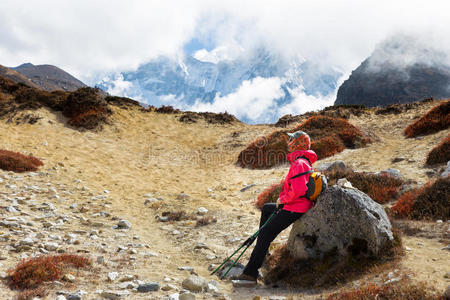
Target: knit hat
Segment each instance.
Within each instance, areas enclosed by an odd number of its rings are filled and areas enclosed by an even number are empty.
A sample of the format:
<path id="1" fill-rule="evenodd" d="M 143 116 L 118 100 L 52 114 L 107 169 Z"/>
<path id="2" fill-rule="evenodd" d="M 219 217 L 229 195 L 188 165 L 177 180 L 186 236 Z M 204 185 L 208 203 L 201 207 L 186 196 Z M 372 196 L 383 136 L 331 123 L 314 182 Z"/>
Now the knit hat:
<path id="1" fill-rule="evenodd" d="M 288 143 L 288 151 L 291 152 L 301 150 L 309 150 L 311 145 L 311 143 L 310 138 L 308 134 L 302 131 L 297 131 L 293 133 L 288 133 L 286 134 L 290 137 L 290 141 Z"/>

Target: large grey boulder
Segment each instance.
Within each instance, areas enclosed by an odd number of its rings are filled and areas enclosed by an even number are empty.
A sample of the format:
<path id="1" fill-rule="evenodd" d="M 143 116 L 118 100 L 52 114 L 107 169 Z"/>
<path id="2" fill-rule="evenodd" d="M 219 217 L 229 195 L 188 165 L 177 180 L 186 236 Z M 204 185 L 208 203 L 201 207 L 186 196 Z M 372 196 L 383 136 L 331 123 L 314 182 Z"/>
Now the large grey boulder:
<path id="1" fill-rule="evenodd" d="M 340 255 L 361 254 L 377 256 L 382 248 L 393 239 L 390 222 L 383 208 L 364 193 L 354 188 L 345 189 L 338 186 L 332 186 L 319 196 L 316 205 L 297 221 L 294 224 L 289 237 L 287 247 L 293 257 L 298 259 L 321 258 L 325 255 L 335 252 Z"/>

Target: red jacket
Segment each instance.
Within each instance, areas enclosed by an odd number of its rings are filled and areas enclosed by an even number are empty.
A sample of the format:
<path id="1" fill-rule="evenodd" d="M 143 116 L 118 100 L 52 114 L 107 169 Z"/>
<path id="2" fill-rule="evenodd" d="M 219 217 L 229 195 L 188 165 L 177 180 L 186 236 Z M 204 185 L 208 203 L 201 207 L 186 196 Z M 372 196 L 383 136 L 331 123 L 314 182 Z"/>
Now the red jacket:
<path id="1" fill-rule="evenodd" d="M 284 184 L 279 196 L 280 200 L 284 205 L 283 209 L 289 211 L 303 213 L 307 212 L 312 207 L 312 203 L 308 199 L 303 197 L 306 193 L 307 189 L 306 185 L 309 179 L 309 174 L 292 179 L 290 178 L 298 174 L 312 169 L 307 160 L 301 158 L 296 160 L 299 156 L 304 156 L 309 159 L 311 165 L 317 161 L 317 156 L 314 151 L 310 150 L 302 151 L 295 151 L 287 155 L 287 159 L 291 165 L 288 173 L 285 179 Z"/>

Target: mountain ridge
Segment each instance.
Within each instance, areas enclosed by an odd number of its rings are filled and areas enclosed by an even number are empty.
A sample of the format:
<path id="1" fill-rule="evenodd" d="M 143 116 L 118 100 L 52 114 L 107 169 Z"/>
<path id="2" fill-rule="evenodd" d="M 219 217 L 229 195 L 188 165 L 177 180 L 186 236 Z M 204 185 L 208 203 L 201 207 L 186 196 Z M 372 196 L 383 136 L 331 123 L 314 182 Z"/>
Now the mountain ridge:
<path id="1" fill-rule="evenodd" d="M 391 104 L 412 102 L 426 98 L 444 99 L 450 97 L 450 67 L 446 53 L 412 37 L 406 36 L 394 36 L 378 46 L 369 57 L 362 62 L 341 85 L 338 90 L 335 105 L 347 105 L 360 104 L 368 106 L 383 106 Z"/>
<path id="2" fill-rule="evenodd" d="M 31 63 L 25 63 L 15 67 L 9 68 L 23 75 L 27 78 L 35 85 L 41 89 L 47 91 L 53 91 L 57 90 L 72 91 L 82 87 L 88 86 L 67 72 L 53 65 L 46 64 L 40 65 L 34 65 Z"/>

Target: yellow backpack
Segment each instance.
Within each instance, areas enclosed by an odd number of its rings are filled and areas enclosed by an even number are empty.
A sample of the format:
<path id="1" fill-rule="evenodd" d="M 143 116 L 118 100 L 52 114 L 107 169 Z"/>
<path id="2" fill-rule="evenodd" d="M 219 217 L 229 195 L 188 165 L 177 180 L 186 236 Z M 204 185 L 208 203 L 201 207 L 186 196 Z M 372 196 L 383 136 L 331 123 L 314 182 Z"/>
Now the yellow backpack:
<path id="1" fill-rule="evenodd" d="M 298 174 L 291 177 L 290 179 L 292 179 L 309 174 L 309 178 L 307 184 L 307 190 L 306 194 L 302 196 L 314 202 L 315 202 L 318 197 L 321 193 L 327 189 L 327 181 L 326 176 L 319 172 L 315 172 L 315 171 L 311 169 L 311 170 L 304 172 Z M 306 157 L 302 156 L 298 158 L 303 158 L 309 162 L 309 161 Z"/>

